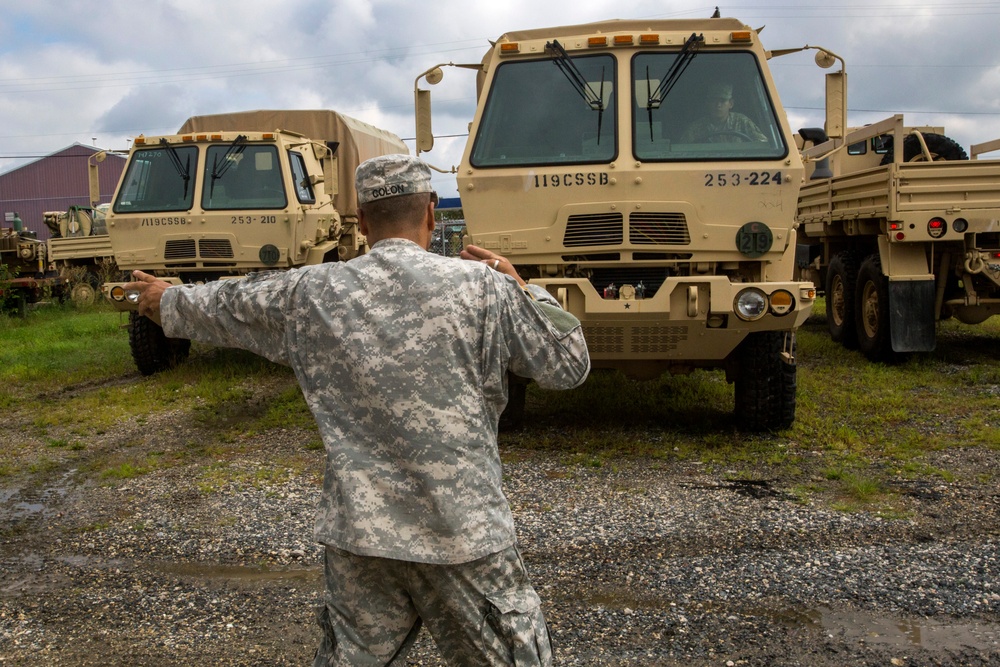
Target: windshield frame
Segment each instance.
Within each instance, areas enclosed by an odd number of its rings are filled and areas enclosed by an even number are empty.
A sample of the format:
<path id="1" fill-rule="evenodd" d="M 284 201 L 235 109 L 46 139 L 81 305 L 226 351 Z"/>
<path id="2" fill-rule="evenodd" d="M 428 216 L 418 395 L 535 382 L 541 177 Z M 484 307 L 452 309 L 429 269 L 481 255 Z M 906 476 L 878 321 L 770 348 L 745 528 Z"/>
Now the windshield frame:
<path id="1" fill-rule="evenodd" d="M 152 145 L 146 148 L 137 149 L 132 152 L 112 207 L 115 214 L 133 214 L 189 211 L 193 208 L 195 185 L 194 176 L 197 172 L 199 157 L 198 147 L 192 146 Z M 182 168 L 186 168 L 188 176 L 186 186 L 182 184 L 184 180 L 171 156 L 171 152 L 181 160 Z M 178 197 L 170 197 L 170 188 L 164 188 L 165 184 L 178 187 Z M 156 163 L 155 168 L 151 159 L 154 155 Z M 127 204 L 123 202 L 124 197 L 129 197 Z"/>
<path id="2" fill-rule="evenodd" d="M 207 211 L 226 210 L 275 210 L 287 208 L 288 199 L 280 161 L 280 152 L 275 144 L 246 143 L 239 152 L 230 158 L 236 165 L 226 165 L 225 169 L 218 169 L 219 175 L 215 172 L 217 157 L 225 158 L 230 144 L 213 143 L 205 146 L 205 160 L 202 181 L 202 208 Z M 260 169 L 258 163 L 263 156 L 268 156 L 269 169 Z M 261 172 L 274 172 L 262 177 L 257 174 Z M 273 195 L 280 194 L 280 199 Z"/>
<path id="3" fill-rule="evenodd" d="M 656 75 L 664 76 L 679 52 L 650 50 L 638 51 L 633 55 L 629 64 L 632 155 L 637 161 L 648 162 L 774 161 L 786 158 L 789 153 L 788 142 L 764 73 L 757 54 L 751 50 L 704 50 L 699 50 L 673 88 L 658 105 L 652 106 L 645 91 L 649 87 L 656 88 Z M 752 141 L 736 130 L 719 130 L 714 133 L 731 141 L 716 141 L 702 137 L 697 142 L 686 136 L 693 126 L 711 127 L 706 101 L 711 85 L 709 73 L 715 76 L 715 84 L 729 84 L 731 101 L 730 118 L 741 123 L 748 119 L 766 140 Z M 652 59 L 662 58 L 663 67 L 653 67 Z M 676 123 L 664 121 L 675 118 L 683 120 Z M 653 117 L 652 131 L 649 121 L 651 112 Z M 655 139 L 649 139 L 651 130 Z M 649 65 L 649 78 L 645 75 Z"/>
<path id="4" fill-rule="evenodd" d="M 574 64 L 586 74 L 593 74 L 586 79 L 606 102 L 602 111 L 590 107 L 568 80 L 552 57 L 510 60 L 496 67 L 469 154 L 470 165 L 479 168 L 515 168 L 609 163 L 617 159 L 619 152 L 618 129 L 618 59 L 611 53 L 589 53 L 571 58 Z M 529 71 L 525 68 L 551 68 L 551 72 L 530 80 L 517 74 Z M 573 120 L 586 118 L 578 123 L 569 123 L 559 117 L 559 112 L 571 108 L 564 105 L 572 105 Z M 540 95 L 549 94 L 553 100 L 565 101 L 563 105 L 553 105 L 530 94 L 532 89 Z M 556 148 L 550 153 L 538 150 L 554 140 Z M 500 153 L 498 147 L 504 141 L 511 141 L 504 147 L 515 150 Z M 601 84 L 600 65 L 606 67 L 603 71 L 604 91 L 596 90 Z M 526 81 L 535 85 L 530 91 L 525 91 Z M 532 114 L 545 114 L 543 118 L 531 118 Z M 583 128 L 580 133 L 574 133 L 572 128 Z M 596 131 L 600 123 L 600 136 Z"/>

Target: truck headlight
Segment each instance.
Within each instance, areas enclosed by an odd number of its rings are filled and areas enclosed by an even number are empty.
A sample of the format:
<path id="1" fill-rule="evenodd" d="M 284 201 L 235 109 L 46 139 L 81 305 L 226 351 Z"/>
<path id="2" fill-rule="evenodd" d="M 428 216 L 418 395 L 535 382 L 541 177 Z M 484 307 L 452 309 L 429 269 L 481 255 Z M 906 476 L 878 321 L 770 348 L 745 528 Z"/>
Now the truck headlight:
<path id="1" fill-rule="evenodd" d="M 741 290 L 737 295 L 734 304 L 734 309 L 738 317 L 745 321 L 754 321 L 759 319 L 765 315 L 768 311 L 768 299 L 766 294 L 761 290 L 754 287 Z"/>

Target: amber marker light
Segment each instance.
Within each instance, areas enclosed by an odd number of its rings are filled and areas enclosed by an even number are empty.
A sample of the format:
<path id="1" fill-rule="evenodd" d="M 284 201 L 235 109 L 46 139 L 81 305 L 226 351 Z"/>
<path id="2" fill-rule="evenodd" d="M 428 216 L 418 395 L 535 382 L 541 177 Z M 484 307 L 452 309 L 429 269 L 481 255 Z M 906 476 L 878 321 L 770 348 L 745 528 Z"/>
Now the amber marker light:
<path id="1" fill-rule="evenodd" d="M 794 308 L 794 297 L 791 292 L 783 289 L 774 291 L 770 296 L 770 303 L 771 311 L 777 316 L 782 316 L 788 314 Z"/>
<path id="2" fill-rule="evenodd" d="M 608 45 L 608 41 L 606 36 L 596 36 L 588 38 L 588 47 L 603 47 Z"/>
<path id="3" fill-rule="evenodd" d="M 617 35 L 613 37 L 613 42 L 615 46 L 631 46 L 634 40 L 633 35 Z"/>
<path id="4" fill-rule="evenodd" d="M 731 32 L 730 38 L 731 42 L 752 42 L 752 35 L 751 31 L 747 30 L 743 30 L 741 31 L 735 31 Z"/>
<path id="5" fill-rule="evenodd" d="M 660 43 L 660 38 L 658 34 L 642 34 L 639 39 L 640 45 L 651 45 Z"/>
<path id="6" fill-rule="evenodd" d="M 517 54 L 520 50 L 518 42 L 508 42 L 500 45 L 500 56 L 508 55 Z"/>

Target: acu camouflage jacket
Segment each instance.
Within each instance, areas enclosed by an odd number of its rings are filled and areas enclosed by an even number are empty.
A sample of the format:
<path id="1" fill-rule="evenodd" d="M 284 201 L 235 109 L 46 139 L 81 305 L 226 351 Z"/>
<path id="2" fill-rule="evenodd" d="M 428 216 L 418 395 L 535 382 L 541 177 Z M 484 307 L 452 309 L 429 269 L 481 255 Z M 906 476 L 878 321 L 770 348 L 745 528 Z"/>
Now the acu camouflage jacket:
<path id="1" fill-rule="evenodd" d="M 443 258 L 403 239 L 387 239 L 375 244 L 369 253 L 353 260 L 200 285 L 169 288 L 161 301 L 161 316 L 166 336 L 249 350 L 293 368 L 319 428 L 326 448 L 325 478 L 316 520 L 316 538 L 321 542 L 358 554 L 429 563 L 463 563 L 502 550 L 515 542 L 513 519 L 503 491 L 496 433 L 498 418 L 507 401 L 506 371 L 534 379 L 544 389 L 570 388 L 583 383 L 591 367 L 580 324 L 539 287 L 530 287 L 533 300 L 511 279 L 477 262 Z"/>

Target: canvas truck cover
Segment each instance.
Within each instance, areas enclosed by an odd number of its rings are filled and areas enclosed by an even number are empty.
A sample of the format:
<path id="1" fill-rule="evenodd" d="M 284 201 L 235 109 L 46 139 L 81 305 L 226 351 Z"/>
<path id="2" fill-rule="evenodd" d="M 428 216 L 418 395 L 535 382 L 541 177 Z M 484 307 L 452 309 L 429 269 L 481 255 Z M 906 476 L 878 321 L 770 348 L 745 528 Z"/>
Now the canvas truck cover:
<path id="1" fill-rule="evenodd" d="M 334 206 L 343 214 L 353 215 L 357 205 L 354 177 L 357 166 L 366 160 L 384 154 L 405 154 L 409 152 L 402 140 L 394 134 L 331 110 L 254 110 L 248 111 L 196 116 L 190 118 L 179 128 L 178 133 L 225 131 L 244 131 L 264 132 L 282 130 L 294 132 L 313 140 L 339 143 L 335 154 L 338 159 L 338 194 L 334 198 Z"/>

